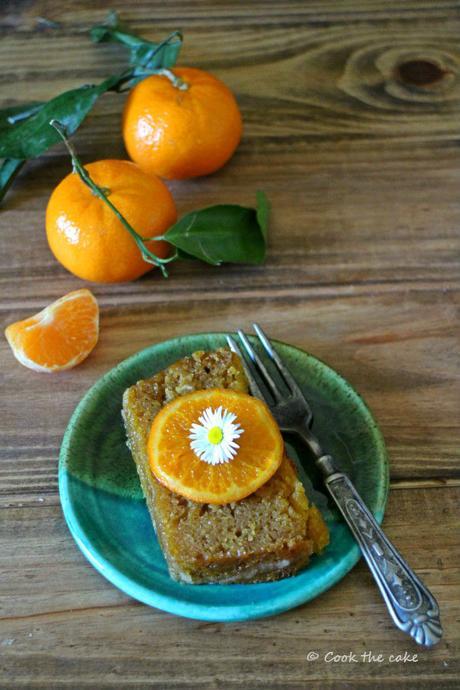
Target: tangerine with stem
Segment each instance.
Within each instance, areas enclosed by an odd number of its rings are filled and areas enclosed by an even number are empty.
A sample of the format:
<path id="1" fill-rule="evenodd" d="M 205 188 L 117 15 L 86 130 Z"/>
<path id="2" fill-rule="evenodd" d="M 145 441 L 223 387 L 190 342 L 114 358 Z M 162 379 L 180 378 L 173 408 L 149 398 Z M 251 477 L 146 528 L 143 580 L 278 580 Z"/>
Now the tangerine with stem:
<path id="1" fill-rule="evenodd" d="M 242 118 L 235 98 L 230 90 L 223 82 L 204 70 L 187 67 L 176 67 L 144 79 L 132 89 L 127 99 L 123 114 L 122 129 L 125 146 L 131 159 L 147 172 L 169 179 L 183 179 L 210 174 L 220 168 L 230 159 L 238 145 L 242 134 Z"/>
<path id="2" fill-rule="evenodd" d="M 83 279 L 102 283 L 119 282 L 134 280 L 153 268 L 153 263 L 145 259 L 139 246 L 144 247 L 158 259 L 158 263 L 165 262 L 170 252 L 170 246 L 167 242 L 151 239 L 167 230 L 178 219 L 173 197 L 163 182 L 154 175 L 146 173 L 132 162 L 120 160 L 105 160 L 92 163 L 83 168 L 69 146 L 75 168 L 54 190 L 48 203 L 46 215 L 46 230 L 49 246 L 58 261 L 71 272 Z M 57 122 L 53 124 L 66 139 Z"/>

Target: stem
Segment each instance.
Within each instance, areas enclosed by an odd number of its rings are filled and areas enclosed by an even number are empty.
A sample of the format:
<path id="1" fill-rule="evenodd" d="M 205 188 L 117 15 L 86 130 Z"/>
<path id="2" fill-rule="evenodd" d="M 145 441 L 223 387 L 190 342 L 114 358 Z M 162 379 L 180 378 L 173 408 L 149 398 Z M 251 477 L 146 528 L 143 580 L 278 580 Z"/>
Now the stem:
<path id="1" fill-rule="evenodd" d="M 112 90 L 118 93 L 123 93 L 131 88 L 130 83 L 134 75 L 134 71 L 131 67 L 130 69 L 126 70 L 121 74 L 116 82 L 115 82 L 113 87 L 107 90 Z M 128 84 L 127 88 L 122 88 L 127 84 Z"/>
<path id="2" fill-rule="evenodd" d="M 110 190 L 100 187 L 93 181 L 88 172 L 84 167 L 78 157 L 72 145 L 68 140 L 65 129 L 61 123 L 55 119 L 51 119 L 50 124 L 58 133 L 62 139 L 72 159 L 73 171 L 77 173 L 82 181 L 88 186 L 95 195 L 106 203 L 133 238 L 141 252 L 142 258 L 147 262 L 159 267 L 164 277 L 168 277 L 168 273 L 165 267 L 165 265 L 177 259 L 178 255 L 177 248 L 173 255 L 165 259 L 156 256 L 152 251 L 148 249 L 145 243 L 146 239 L 141 236 L 129 223 L 109 199 Z"/>
<path id="3" fill-rule="evenodd" d="M 157 71 L 156 74 L 166 76 L 170 81 L 174 87 L 182 91 L 188 90 L 189 86 L 186 82 L 176 75 L 170 70 L 166 68 L 162 68 Z"/>
<path id="4" fill-rule="evenodd" d="M 152 60 L 162 49 L 173 41 L 176 37 L 181 44 L 183 39 L 180 31 L 176 30 L 168 35 L 166 38 L 154 47 L 151 53 L 147 55 L 144 61 L 141 65 L 143 67 L 148 67 L 148 65 Z M 145 43 L 144 39 L 139 39 L 139 45 L 144 45 Z M 135 47 L 133 44 L 131 47 Z"/>
<path id="5" fill-rule="evenodd" d="M 119 92 L 123 92 L 129 89 L 143 79 L 156 74 L 162 73 L 163 68 L 150 68 L 149 66 L 157 54 L 176 39 L 182 43 L 182 35 L 180 31 L 174 31 L 159 44 L 154 46 L 151 51 L 147 53 L 143 60 L 139 61 L 131 56 L 132 67 L 119 82 L 116 89 Z M 146 42 L 133 36 L 129 36 L 130 40 L 126 40 L 127 36 L 123 31 L 111 30 L 111 36 L 118 41 L 130 48 L 132 52 L 138 48 L 144 46 Z M 165 73 L 176 88 L 183 90 L 187 89 L 188 85 L 181 79 L 165 68 Z M 127 83 L 127 87 L 123 89 L 124 83 Z"/>

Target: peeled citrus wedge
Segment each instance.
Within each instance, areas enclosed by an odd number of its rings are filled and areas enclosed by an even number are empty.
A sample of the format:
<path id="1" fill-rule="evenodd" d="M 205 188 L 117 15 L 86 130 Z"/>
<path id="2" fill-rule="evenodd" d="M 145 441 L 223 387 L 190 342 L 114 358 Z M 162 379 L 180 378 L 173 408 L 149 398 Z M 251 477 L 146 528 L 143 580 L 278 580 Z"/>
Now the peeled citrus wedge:
<path id="1" fill-rule="evenodd" d="M 194 501 L 201 503 L 223 504 L 240 500 L 254 492 L 271 478 L 281 464 L 284 446 L 279 428 L 265 403 L 249 395 L 227 389 L 207 389 L 180 396 L 163 407 L 154 420 L 148 440 L 148 451 L 151 470 L 157 479 L 172 491 Z M 232 436 L 229 424 L 238 431 Z M 218 445 L 223 443 L 222 452 L 217 451 Z M 220 424 L 219 419 L 223 419 L 226 425 Z M 197 448 L 201 448 L 202 458 Z M 213 457 L 218 458 L 213 465 Z"/>
<path id="2" fill-rule="evenodd" d="M 39 372 L 57 372 L 74 367 L 88 356 L 98 342 L 99 324 L 99 310 L 97 302 L 92 293 L 85 288 L 69 293 L 46 307 L 42 311 L 27 319 L 13 323 L 6 328 L 5 335 L 14 355 L 21 364 Z"/>

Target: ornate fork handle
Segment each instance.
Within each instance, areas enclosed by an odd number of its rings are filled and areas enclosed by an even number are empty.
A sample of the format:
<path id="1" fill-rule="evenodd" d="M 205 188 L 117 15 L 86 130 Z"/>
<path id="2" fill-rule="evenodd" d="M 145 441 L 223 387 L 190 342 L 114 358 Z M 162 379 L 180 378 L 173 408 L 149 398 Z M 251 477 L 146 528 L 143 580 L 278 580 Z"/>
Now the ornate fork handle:
<path id="1" fill-rule="evenodd" d="M 436 644 L 442 638 L 442 630 L 438 605 L 432 594 L 417 577 L 385 535 L 383 531 L 365 505 L 349 478 L 341 472 L 327 473 L 327 467 L 332 467 L 332 459 L 327 455 L 316 461 L 326 474 L 325 482 L 330 492 L 359 545 L 387 605 L 389 611 L 396 625 L 414 639 L 417 643 L 428 647 Z"/>

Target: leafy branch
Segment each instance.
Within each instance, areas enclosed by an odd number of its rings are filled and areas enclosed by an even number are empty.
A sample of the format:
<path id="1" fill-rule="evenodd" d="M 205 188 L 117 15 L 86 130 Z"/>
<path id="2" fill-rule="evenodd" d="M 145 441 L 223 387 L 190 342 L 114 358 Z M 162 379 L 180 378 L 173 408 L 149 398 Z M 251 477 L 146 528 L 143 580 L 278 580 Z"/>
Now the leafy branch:
<path id="1" fill-rule="evenodd" d="M 159 43 L 155 43 L 130 34 L 124 30 L 118 22 L 117 13 L 110 13 L 108 23 L 91 29 L 91 38 L 96 41 L 116 41 L 130 48 L 130 66 L 122 72 L 109 77 L 98 84 L 86 85 L 64 92 L 46 102 L 28 104 L 10 107 L 0 110 L 0 159 L 4 159 L 0 169 L 0 202 L 12 184 L 19 171 L 27 160 L 41 155 L 51 147 L 60 141 L 60 136 L 55 129 L 49 127 L 50 120 L 56 119 L 64 126 L 68 136 L 74 133 L 92 109 L 100 96 L 109 91 L 121 92 L 132 87 L 145 77 L 168 69 L 174 65 L 178 57 L 182 43 L 182 35 L 176 30 Z"/>
<path id="2" fill-rule="evenodd" d="M 197 259 L 209 264 L 218 266 L 224 263 L 237 263 L 260 264 L 265 260 L 268 217 L 270 208 L 264 192 L 257 192 L 257 209 L 234 205 L 216 205 L 186 214 L 162 235 L 144 239 L 130 224 L 111 201 L 106 189 L 96 184 L 81 162 L 68 138 L 64 125 L 54 119 L 49 123 L 63 141 L 71 157 L 73 170 L 87 187 L 110 208 L 135 241 L 145 261 L 159 267 L 164 277 L 169 277 L 166 265 L 179 259 Z M 173 254 L 165 259 L 158 257 L 147 247 L 146 242 L 165 240 L 175 248 Z"/>

